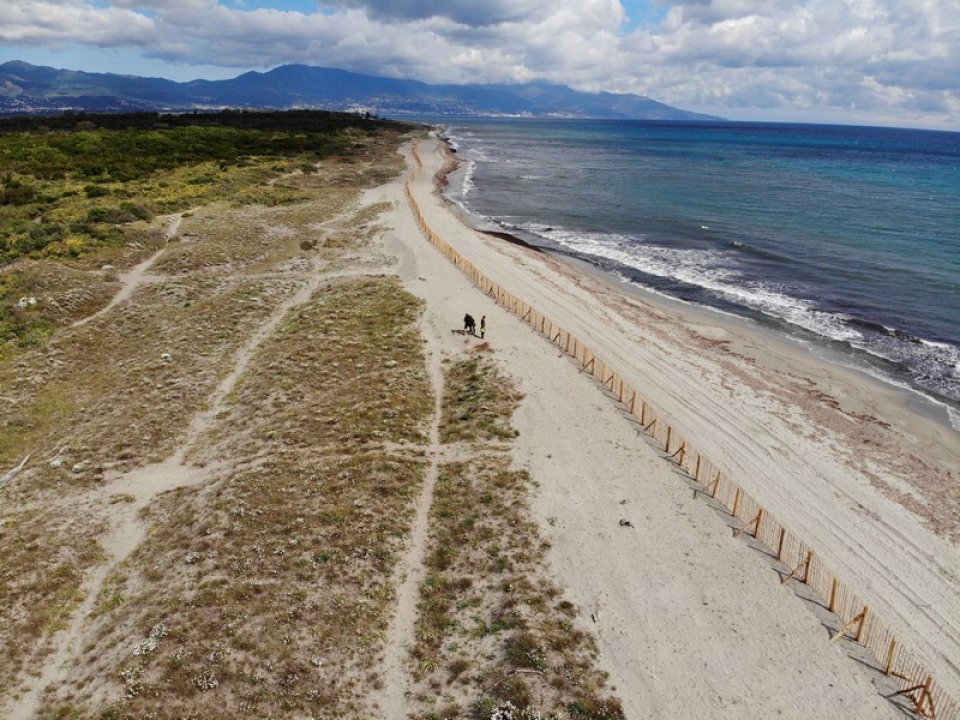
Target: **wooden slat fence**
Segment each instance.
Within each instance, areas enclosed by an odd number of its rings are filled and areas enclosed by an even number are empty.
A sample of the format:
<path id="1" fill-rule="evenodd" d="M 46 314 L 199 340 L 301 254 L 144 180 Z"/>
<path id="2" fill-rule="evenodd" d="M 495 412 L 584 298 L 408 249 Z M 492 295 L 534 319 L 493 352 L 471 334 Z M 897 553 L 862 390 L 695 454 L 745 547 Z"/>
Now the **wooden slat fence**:
<path id="1" fill-rule="evenodd" d="M 781 582 L 802 582 L 809 586 L 839 618 L 841 625 L 833 641 L 846 637 L 866 647 L 876 659 L 878 669 L 893 679 L 918 716 L 943 720 L 960 720 L 960 705 L 938 685 L 920 661 L 899 643 L 892 631 L 869 607 L 865 600 L 848 587 L 820 558 L 815 552 L 701 452 L 661 411 L 644 398 L 611 366 L 575 335 L 488 277 L 451 245 L 442 239 L 427 223 L 410 189 L 411 184 L 424 169 L 415 142 L 413 151 L 416 167 L 412 177 L 405 183 L 405 195 L 423 234 L 481 290 L 571 357 L 585 374 L 590 374 L 627 414 L 633 416 L 656 445 L 662 448 L 665 456 L 700 484 L 703 492 L 725 507 L 732 516 L 744 524 L 736 533 L 749 535 L 776 555 L 787 567 Z"/>

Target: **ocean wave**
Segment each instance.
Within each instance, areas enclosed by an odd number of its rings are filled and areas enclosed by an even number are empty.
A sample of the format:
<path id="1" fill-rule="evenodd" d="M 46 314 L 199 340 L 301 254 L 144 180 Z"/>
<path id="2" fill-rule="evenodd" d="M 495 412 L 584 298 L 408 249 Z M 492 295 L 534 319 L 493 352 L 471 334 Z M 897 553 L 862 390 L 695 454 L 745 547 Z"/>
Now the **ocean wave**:
<path id="1" fill-rule="evenodd" d="M 466 167 L 461 185 L 461 197 L 466 198 L 475 188 L 475 179 L 476 162 L 471 160 L 466 162 Z"/>
<path id="2" fill-rule="evenodd" d="M 959 432 L 960 432 L 960 412 L 951 407 L 947 407 L 947 415 L 950 423 L 953 428 Z"/>
<path id="3" fill-rule="evenodd" d="M 634 238 L 616 234 L 576 232 L 531 224 L 526 229 L 571 250 L 587 255 L 610 260 L 648 275 L 675 280 L 707 291 L 731 303 L 752 309 L 836 341 L 855 342 L 863 336 L 848 324 L 849 316 L 818 309 L 815 302 L 789 294 L 784 287 L 746 278 L 736 268 L 736 255 L 719 249 L 703 250 L 670 247 L 639 242 Z"/>

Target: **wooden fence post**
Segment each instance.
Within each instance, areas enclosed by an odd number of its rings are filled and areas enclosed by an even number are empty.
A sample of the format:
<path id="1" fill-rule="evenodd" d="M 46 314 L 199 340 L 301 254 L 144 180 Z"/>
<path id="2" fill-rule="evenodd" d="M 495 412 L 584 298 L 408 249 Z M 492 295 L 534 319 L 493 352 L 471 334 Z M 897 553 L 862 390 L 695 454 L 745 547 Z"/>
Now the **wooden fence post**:
<path id="1" fill-rule="evenodd" d="M 694 478 L 698 483 L 699 481 L 700 472 L 701 466 L 701 462 L 702 460 L 701 455 L 698 451 L 697 456 Z"/>
<path id="2" fill-rule="evenodd" d="M 759 539 L 761 534 L 766 512 L 765 508 L 760 508 L 756 519 L 756 523 L 754 531 L 754 537 Z"/>
<path id="3" fill-rule="evenodd" d="M 891 640 L 888 649 L 885 671 L 885 675 L 889 676 L 893 671 L 894 658 L 898 643 L 898 642 L 895 636 Z"/>
<path id="4" fill-rule="evenodd" d="M 829 602 L 829 608 L 830 612 L 836 612 L 836 603 L 837 595 L 839 584 L 839 578 L 836 576 L 834 576 L 832 584 Z"/>
<path id="5" fill-rule="evenodd" d="M 931 694 L 930 690 L 932 683 L 932 677 L 928 675 L 921 689 L 919 697 L 916 702 L 917 713 L 923 718 L 926 714 L 926 701 L 931 699 Z"/>
<path id="6" fill-rule="evenodd" d="M 739 508 L 741 497 L 741 489 L 739 485 L 736 488 L 735 496 L 731 512 L 732 517 L 736 518 Z"/>
<path id="7" fill-rule="evenodd" d="M 670 445 L 672 437 L 672 427 L 668 424 L 666 440 L 665 448 L 665 452 L 669 454 L 670 450 Z"/>
<path id="8" fill-rule="evenodd" d="M 866 604 L 861 614 L 862 615 L 860 623 L 859 623 L 855 639 L 858 643 L 861 643 L 863 638 L 868 620 L 870 616 L 870 608 Z"/>

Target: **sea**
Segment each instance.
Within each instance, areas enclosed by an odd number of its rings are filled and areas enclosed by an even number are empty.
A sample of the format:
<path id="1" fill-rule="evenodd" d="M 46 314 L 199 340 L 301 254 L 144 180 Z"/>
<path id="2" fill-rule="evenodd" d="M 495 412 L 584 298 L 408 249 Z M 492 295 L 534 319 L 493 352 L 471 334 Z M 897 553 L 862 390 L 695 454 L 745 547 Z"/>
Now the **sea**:
<path id="1" fill-rule="evenodd" d="M 764 123 L 475 119 L 441 122 L 444 134 L 465 164 L 446 191 L 477 223 L 557 253 L 586 261 L 630 284 L 683 301 L 738 315 L 807 345 L 817 353 L 869 373 L 923 398 L 960 431 L 960 133 L 883 128 Z"/>

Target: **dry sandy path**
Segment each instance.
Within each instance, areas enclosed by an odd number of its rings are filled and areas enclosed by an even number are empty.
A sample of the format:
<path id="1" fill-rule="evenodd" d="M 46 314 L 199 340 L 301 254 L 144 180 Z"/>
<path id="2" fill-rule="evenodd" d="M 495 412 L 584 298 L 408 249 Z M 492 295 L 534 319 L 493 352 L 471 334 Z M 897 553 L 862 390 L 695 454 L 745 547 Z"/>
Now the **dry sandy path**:
<path id="1" fill-rule="evenodd" d="M 156 262 L 166 249 L 165 245 L 146 259 L 132 268 L 128 272 L 120 274 L 121 287 L 108 304 L 95 313 L 80 319 L 72 323 L 70 327 L 79 327 L 110 312 L 114 307 L 130 298 L 143 281 L 146 274 L 152 265 Z M 169 223 L 164 233 L 164 238 L 167 243 L 177 236 L 185 213 L 180 212 L 170 216 Z"/>
<path id="2" fill-rule="evenodd" d="M 417 500 L 415 514 L 406 549 L 394 573 L 395 601 L 394 615 L 387 630 L 383 666 L 384 687 L 376 701 L 379 716 L 386 719 L 406 717 L 409 709 L 406 700 L 410 686 L 409 653 L 415 642 L 415 626 L 418 614 L 419 589 L 425 575 L 425 559 L 429 534 L 429 517 L 442 454 L 439 436 L 444 382 L 440 350 L 434 333 L 424 332 L 427 343 L 427 365 L 434 397 L 434 415 L 428 434 L 429 444 L 424 447 L 429 463 L 422 488 Z"/>
<path id="3" fill-rule="evenodd" d="M 517 419 L 526 453 L 518 455 L 543 487 L 535 507 L 554 546 L 551 557 L 562 583 L 585 609 L 601 606 L 600 634 L 603 657 L 632 717 L 892 717 L 895 710 L 878 696 L 862 670 L 827 642 L 827 631 L 743 544 L 733 540 L 724 524 L 703 502 L 693 502 L 690 491 L 599 391 L 551 346 L 480 294 L 407 224 L 396 225 L 408 262 L 427 280 L 423 293 L 448 313 L 451 327 L 465 309 L 488 316 L 490 339 L 509 372 L 520 379 L 526 397 Z M 435 197 L 432 178 L 443 162 L 435 143 L 425 142 L 420 152 L 426 167 L 412 189 L 431 226 L 488 275 L 581 337 L 641 392 L 649 397 L 726 472 L 820 552 L 851 586 L 873 601 L 875 609 L 928 664 L 945 686 L 960 684 L 954 663 L 960 655 L 960 570 L 955 546 L 933 534 L 915 517 L 852 472 L 842 451 L 807 417 L 784 419 L 774 387 L 727 387 L 720 358 L 694 354 L 681 338 L 667 332 L 678 320 L 663 314 L 658 326 L 642 327 L 525 252 L 474 233 Z M 628 513 L 635 531 L 623 532 L 616 521 Z M 731 332 L 718 323 L 704 330 L 719 335 Z M 839 372 L 830 380 L 852 383 Z"/>

